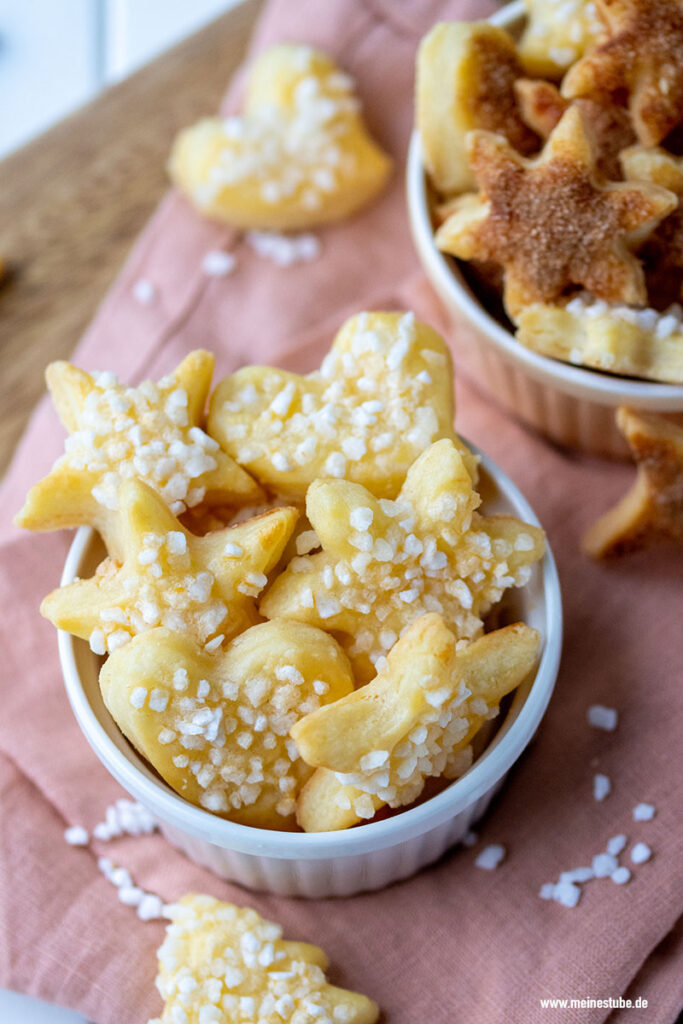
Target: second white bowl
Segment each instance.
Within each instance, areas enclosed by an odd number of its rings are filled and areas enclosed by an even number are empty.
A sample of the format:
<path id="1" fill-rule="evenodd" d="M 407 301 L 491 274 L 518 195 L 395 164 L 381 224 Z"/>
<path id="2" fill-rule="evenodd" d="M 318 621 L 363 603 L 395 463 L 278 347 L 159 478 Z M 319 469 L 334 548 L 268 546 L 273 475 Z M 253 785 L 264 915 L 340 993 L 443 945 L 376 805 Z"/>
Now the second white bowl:
<path id="1" fill-rule="evenodd" d="M 637 380 L 614 376 L 560 362 L 538 354 L 522 346 L 508 330 L 486 310 L 467 284 L 455 259 L 441 252 L 435 245 L 429 198 L 429 188 L 423 164 L 419 134 L 415 132 L 411 140 L 407 166 L 407 200 L 413 240 L 426 275 L 440 298 L 453 324 L 452 344 L 456 360 L 456 369 L 462 368 L 507 410 L 557 443 L 610 457 L 622 457 L 628 454 L 628 448 L 615 423 L 614 413 L 619 405 L 625 404 L 642 412 L 683 414 L 683 386 Z M 523 26 L 525 7 L 521 1 L 508 5 L 491 17 L 491 22 L 517 35 Z"/>

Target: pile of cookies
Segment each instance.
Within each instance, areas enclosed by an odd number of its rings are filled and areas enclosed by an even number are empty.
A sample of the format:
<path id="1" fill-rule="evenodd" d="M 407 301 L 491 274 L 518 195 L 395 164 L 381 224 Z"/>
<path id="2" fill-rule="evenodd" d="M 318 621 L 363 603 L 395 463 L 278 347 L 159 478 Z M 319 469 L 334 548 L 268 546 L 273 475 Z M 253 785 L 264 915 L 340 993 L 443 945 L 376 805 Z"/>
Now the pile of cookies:
<path id="1" fill-rule="evenodd" d="M 504 30 L 485 22 L 436 25 L 421 43 L 417 64 L 417 119 L 425 163 L 433 188 L 437 246 L 465 263 L 466 276 L 482 297 L 498 294 L 519 342 L 539 353 L 571 363 L 623 375 L 673 383 L 683 383 L 683 4 L 678 0 L 527 0 L 527 23 L 518 43 Z"/>
<path id="2" fill-rule="evenodd" d="M 520 623 L 484 634 L 485 618 L 509 588 L 524 585 L 544 550 L 543 531 L 511 517 L 482 515 L 477 490 L 478 460 L 454 432 L 452 368 L 447 347 L 438 334 L 406 313 L 362 313 L 344 324 L 320 369 L 304 377 L 267 367 L 247 367 L 221 381 L 209 397 L 214 357 L 195 351 L 161 381 L 125 387 L 110 373 L 90 374 L 62 362 L 49 367 L 47 378 L 60 417 L 69 432 L 64 455 L 30 492 L 17 522 L 37 531 L 88 524 L 100 532 L 108 553 L 93 577 L 62 586 L 46 597 L 41 610 L 55 625 L 86 640 L 104 658 L 99 680 L 105 703 L 125 736 L 177 793 L 206 810 L 256 828 L 316 831 L 345 828 L 420 799 L 427 778 L 454 779 L 470 766 L 474 738 L 534 667 L 539 643 L 537 632 Z"/>

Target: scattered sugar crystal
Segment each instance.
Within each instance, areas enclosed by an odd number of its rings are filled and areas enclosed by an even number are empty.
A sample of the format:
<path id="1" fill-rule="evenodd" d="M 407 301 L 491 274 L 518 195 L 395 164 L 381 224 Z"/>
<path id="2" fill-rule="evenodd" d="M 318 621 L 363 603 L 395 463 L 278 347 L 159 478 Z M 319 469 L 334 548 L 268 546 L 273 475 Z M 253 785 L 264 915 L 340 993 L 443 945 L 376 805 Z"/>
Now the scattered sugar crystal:
<path id="1" fill-rule="evenodd" d="M 171 531 L 167 534 L 166 543 L 168 549 L 171 554 L 184 554 L 187 550 L 187 540 L 185 534 L 179 531 Z"/>
<path id="2" fill-rule="evenodd" d="M 346 460 L 340 452 L 333 452 L 327 457 L 324 468 L 326 473 L 335 478 L 341 478 L 344 476 L 346 469 Z"/>
<path id="3" fill-rule="evenodd" d="M 646 803 L 639 803 L 633 810 L 633 819 L 636 821 L 648 821 L 654 818 L 655 814 L 655 810 L 654 806 Z"/>
<path id="4" fill-rule="evenodd" d="M 239 545 L 232 542 L 227 542 L 224 547 L 224 554 L 228 557 L 239 557 L 243 556 L 244 552 L 243 548 Z"/>
<path id="5" fill-rule="evenodd" d="M 156 289 L 152 282 L 144 278 L 140 278 L 135 283 L 133 287 L 133 295 L 137 302 L 143 305 L 149 305 L 155 299 L 156 293 Z"/>
<path id="6" fill-rule="evenodd" d="M 272 260 L 277 266 L 288 267 L 296 263 L 312 261 L 318 257 L 320 250 L 320 244 L 316 236 L 308 233 L 288 236 L 276 233 L 254 231 L 246 233 L 246 241 L 259 256 Z"/>
<path id="7" fill-rule="evenodd" d="M 487 870 L 492 870 L 496 869 L 505 857 L 506 853 L 505 847 L 499 844 L 493 844 L 486 847 L 480 852 L 475 860 L 475 865 L 480 868 Z"/>
<path id="8" fill-rule="evenodd" d="M 169 697 L 166 691 L 155 687 L 151 692 L 148 702 L 150 709 L 156 712 L 161 712 L 165 711 L 168 705 L 168 701 Z M 132 701 L 132 694 L 131 696 L 131 703 Z"/>
<path id="9" fill-rule="evenodd" d="M 652 854 L 651 850 L 644 842 L 637 842 L 631 850 L 631 859 L 634 864 L 639 864 L 647 862 L 651 858 Z"/>
<path id="10" fill-rule="evenodd" d="M 601 853 L 594 857 L 592 863 L 592 868 L 596 878 L 601 878 L 610 876 L 619 866 L 616 857 L 609 853 Z"/>
<path id="11" fill-rule="evenodd" d="M 67 844 L 75 846 L 84 846 L 88 844 L 89 840 L 89 834 L 82 826 L 71 826 L 64 831 L 64 838 Z"/>
<path id="12" fill-rule="evenodd" d="M 612 881 L 616 884 L 621 885 L 627 883 L 631 877 L 631 873 L 628 868 L 624 866 L 620 866 L 610 876 Z"/>
<path id="13" fill-rule="evenodd" d="M 207 276 L 218 277 L 223 277 L 228 275 L 233 272 L 237 264 L 234 254 L 220 250 L 210 250 L 205 255 L 202 261 L 202 270 Z"/>
<path id="14" fill-rule="evenodd" d="M 360 769 L 365 772 L 370 772 L 383 765 L 389 760 L 389 752 L 385 750 L 373 750 L 360 758 Z"/>
<path id="15" fill-rule="evenodd" d="M 606 849 L 607 853 L 613 856 L 618 856 L 624 849 L 627 843 L 627 837 L 623 834 L 618 834 L 608 841 Z"/>
<path id="16" fill-rule="evenodd" d="M 553 886 L 553 891 L 552 898 L 557 902 L 566 907 L 571 908 L 575 907 L 579 902 L 581 895 L 581 890 L 579 886 L 569 882 L 559 882 Z"/>
<path id="17" fill-rule="evenodd" d="M 352 509 L 349 518 L 351 526 L 356 530 L 364 533 L 369 528 L 373 521 L 374 514 L 371 508 L 364 506 L 357 506 Z"/>
<path id="18" fill-rule="evenodd" d="M 309 553 L 320 546 L 320 541 L 316 532 L 311 529 L 302 532 L 296 539 L 296 546 L 297 554 L 301 556 Z"/>
<path id="19" fill-rule="evenodd" d="M 615 709 L 600 705 L 593 705 L 588 708 L 587 714 L 588 722 L 592 727 L 601 729 L 607 731 L 613 731 L 617 728 L 618 714 Z"/>
<path id="20" fill-rule="evenodd" d="M 611 783 L 609 777 L 603 774 L 599 773 L 594 776 L 593 783 L 593 794 L 596 801 L 601 802 L 611 793 Z"/>
<path id="21" fill-rule="evenodd" d="M 164 906 L 162 901 L 158 896 L 147 893 L 143 897 L 138 905 L 137 910 L 138 917 L 144 921 L 155 920 L 163 917 Z"/>

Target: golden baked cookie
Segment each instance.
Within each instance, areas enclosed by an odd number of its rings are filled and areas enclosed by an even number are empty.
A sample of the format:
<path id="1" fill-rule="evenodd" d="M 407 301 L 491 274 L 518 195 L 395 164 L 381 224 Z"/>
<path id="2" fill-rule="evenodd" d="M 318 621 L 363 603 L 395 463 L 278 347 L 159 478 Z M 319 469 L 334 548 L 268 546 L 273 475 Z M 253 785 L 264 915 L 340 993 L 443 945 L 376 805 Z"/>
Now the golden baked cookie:
<path id="1" fill-rule="evenodd" d="M 148 1024 L 297 1024 L 375 1024 L 380 1014 L 376 1003 L 362 995 L 328 984 L 325 975 L 329 961 L 322 949 L 307 943 L 283 940 L 280 926 L 261 917 L 255 910 L 226 903 L 205 895 L 187 894 L 177 903 L 166 907 L 165 912 L 172 922 L 158 952 L 159 972 L 156 983 L 165 1005 L 161 1016 Z"/>
<path id="2" fill-rule="evenodd" d="M 186 357 L 173 372 L 157 383 L 146 381 L 136 387 L 125 387 L 110 373 L 91 374 L 61 361 L 50 365 L 45 375 L 57 412 L 70 435 L 65 444 L 65 454 L 58 459 L 50 473 L 29 491 L 25 504 L 14 520 L 19 526 L 42 531 L 84 525 L 93 526 L 101 533 L 111 557 L 120 557 L 122 551 L 119 530 L 118 487 L 123 480 L 138 478 L 158 492 L 175 515 L 200 503 L 238 506 L 263 501 L 263 493 L 255 481 L 242 469 L 201 428 L 215 360 L 210 352 L 198 350 Z"/>
<path id="3" fill-rule="evenodd" d="M 667 539 L 683 545 L 683 427 L 659 416 L 642 414 L 621 406 L 617 412 L 617 424 L 629 444 L 637 466 L 637 473 L 634 485 L 619 503 L 603 515 L 583 536 L 583 549 L 593 558 L 602 558 L 630 551 L 646 545 L 649 541 Z"/>
<path id="4" fill-rule="evenodd" d="M 660 144 L 683 120 L 683 3 L 679 0 L 596 0 L 596 7 L 606 27 L 605 37 L 577 63 L 570 68 L 562 84 L 562 94 L 567 98 L 586 96 L 610 97 L 619 103 L 625 94 L 637 136 L 643 144 L 650 146 Z"/>
<path id="5" fill-rule="evenodd" d="M 678 206 L 657 228 L 639 251 L 639 256 L 644 263 L 650 301 L 659 308 L 683 298 L 683 158 L 675 156 L 658 147 L 645 147 L 636 145 L 624 150 L 620 157 L 624 175 L 629 181 L 646 181 L 668 189 L 678 197 Z"/>
<path id="6" fill-rule="evenodd" d="M 411 463 L 432 442 L 446 436 L 459 445 L 472 476 L 476 476 L 476 461 L 458 439 L 453 427 L 454 407 L 451 358 L 445 342 L 431 327 L 416 321 L 411 313 L 360 313 L 342 326 L 319 371 L 303 376 L 268 367 L 245 367 L 221 381 L 211 397 L 207 429 L 223 448 L 270 491 L 303 504 L 308 486 L 318 478 L 344 478 L 364 485 L 378 497 L 395 498 Z"/>
<path id="7" fill-rule="evenodd" d="M 596 12 L 594 3 L 589 0 L 525 0 L 527 11 L 527 22 L 519 43 L 519 54 L 529 74 L 554 79 L 561 78 L 563 74 L 601 35 L 602 26 Z"/>
<path id="8" fill-rule="evenodd" d="M 526 155 L 539 149 L 539 139 L 521 118 L 513 86 L 515 81 L 523 72 L 514 42 L 507 32 L 485 21 L 436 24 L 420 43 L 416 69 L 416 116 L 421 142 L 424 164 L 436 189 L 446 195 L 475 188 L 475 179 L 467 159 L 466 136 L 471 129 L 483 129 L 504 134 L 513 148 Z"/>
<path id="9" fill-rule="evenodd" d="M 169 165 L 170 176 L 202 214 L 242 229 L 298 230 L 337 221 L 351 215 L 375 198 L 386 184 L 393 162 L 371 138 L 364 124 L 351 79 L 326 55 L 302 44 L 280 44 L 265 51 L 255 61 L 248 76 L 243 117 L 208 117 L 180 133 L 174 143 Z"/>
<path id="10" fill-rule="evenodd" d="M 564 99 L 556 86 L 550 82 L 541 80 L 520 78 L 514 84 L 522 118 L 543 140 L 547 140 L 572 101 L 582 113 L 584 127 L 590 132 L 595 152 L 595 168 L 598 175 L 610 181 L 619 181 L 623 177 L 619 157 L 625 148 L 633 145 L 636 139 L 628 111 L 608 101 L 587 98 L 570 101 Z"/>
<path id="11" fill-rule="evenodd" d="M 128 479 L 118 490 L 122 560 L 105 559 L 92 579 L 80 580 L 53 591 L 42 601 L 41 612 L 59 628 L 88 640 L 94 652 L 102 655 L 127 643 L 133 636 L 161 625 L 190 637 L 212 651 L 260 619 L 256 611 L 256 599 L 267 583 L 267 574 L 276 566 L 299 515 L 294 508 L 278 508 L 244 523 L 197 537 L 188 532 L 169 511 L 162 497 L 141 481 Z"/>
<path id="12" fill-rule="evenodd" d="M 123 733 L 175 791 L 194 804 L 242 824 L 272 829 L 293 829 L 295 799 L 312 770 L 300 760 L 289 730 L 302 716 L 353 691 L 353 680 L 348 660 L 334 639 L 322 631 L 300 623 L 275 621 L 251 626 L 216 655 L 208 654 L 186 636 L 161 628 L 143 634 L 111 655 L 99 673 L 104 702 Z"/>
<path id="13" fill-rule="evenodd" d="M 579 295 L 562 305 L 535 303 L 524 308 L 519 314 L 516 338 L 524 346 L 543 355 L 577 365 L 622 375 L 674 384 L 683 384 L 683 310 L 673 308 L 660 314 L 654 309 L 637 309 L 622 305 L 610 305 L 586 295 Z"/>
<path id="14" fill-rule="evenodd" d="M 334 632 L 348 653 L 358 682 L 368 681 L 406 627 L 430 610 L 441 614 L 458 639 L 470 639 L 482 632 L 482 618 L 508 587 L 523 585 L 530 577 L 531 566 L 544 552 L 544 531 L 512 517 L 498 516 L 484 517 L 475 511 L 481 499 L 474 489 L 462 455 L 451 440 L 443 439 L 430 446 L 412 465 L 396 501 L 375 498 L 364 486 L 346 481 L 316 481 L 308 490 L 305 510 L 323 550 L 294 559 L 263 596 L 259 611 L 268 618 L 293 618 Z"/>
<path id="15" fill-rule="evenodd" d="M 502 136 L 480 131 L 468 135 L 468 154 L 482 193 L 477 196 L 467 194 L 435 235 L 438 247 L 462 259 L 494 260 L 505 268 L 504 302 L 508 314 L 515 320 L 524 307 L 536 302 L 553 303 L 572 287 L 580 284 L 601 300 L 644 306 L 648 303 L 643 269 L 631 251 L 677 206 L 677 198 L 665 189 L 646 183 L 599 183 L 595 176 L 595 154 L 579 108 L 570 106 L 549 138 L 540 157 L 532 162 L 518 155 Z"/>
<path id="16" fill-rule="evenodd" d="M 297 818 L 304 831 L 326 831 L 344 828 L 371 817 L 386 803 L 393 808 L 411 804 L 421 793 L 427 777 L 456 778 L 469 768 L 472 758 L 471 741 L 486 720 L 496 716 L 500 700 L 520 684 L 534 666 L 540 641 L 538 632 L 522 624 L 509 626 L 481 637 L 461 649 L 441 616 L 428 613 L 410 625 L 389 653 L 386 665 L 372 682 L 340 700 L 302 718 L 290 730 L 304 761 L 318 769 L 302 790 L 297 807 Z"/>

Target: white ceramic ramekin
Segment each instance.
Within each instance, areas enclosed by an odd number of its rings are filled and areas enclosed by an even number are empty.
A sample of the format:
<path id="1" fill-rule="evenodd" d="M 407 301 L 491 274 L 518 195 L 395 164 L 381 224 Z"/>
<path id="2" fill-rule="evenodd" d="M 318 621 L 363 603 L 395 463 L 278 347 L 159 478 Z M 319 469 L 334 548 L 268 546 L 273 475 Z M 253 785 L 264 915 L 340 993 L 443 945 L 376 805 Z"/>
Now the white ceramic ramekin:
<path id="1" fill-rule="evenodd" d="M 190 804 L 172 791 L 142 760 L 121 733 L 103 703 L 98 684 L 99 661 L 86 642 L 59 631 L 59 654 L 68 697 L 83 733 L 106 768 L 132 796 L 148 808 L 171 843 L 220 876 L 250 888 L 290 896 L 313 897 L 345 896 L 364 890 L 377 889 L 414 873 L 455 844 L 485 811 L 507 773 L 532 738 L 547 707 L 557 675 L 562 643 L 562 606 L 558 577 L 552 553 L 548 551 L 526 587 L 512 592 L 505 605 L 507 621 L 523 620 L 540 631 L 544 643 L 536 671 L 516 692 L 505 717 L 491 743 L 466 774 L 435 797 L 396 816 L 338 833 L 300 834 L 267 831 L 232 823 Z M 539 524 L 533 510 L 510 480 L 487 457 L 482 457 L 481 492 L 487 514 L 513 514 L 530 523 Z M 88 528 L 78 530 L 66 561 L 61 584 L 92 575 L 103 554 L 98 537 Z"/>
<path id="2" fill-rule="evenodd" d="M 557 361 L 526 349 L 483 307 L 467 285 L 456 260 L 436 249 L 430 211 L 428 186 L 423 166 L 419 135 L 416 131 L 411 139 L 407 167 L 407 200 L 413 240 L 426 275 L 440 298 L 454 326 L 451 340 L 457 368 L 462 368 L 504 407 L 520 419 L 560 444 L 611 457 L 622 457 L 628 453 L 626 443 L 616 427 L 614 415 L 616 407 L 623 404 L 650 413 L 683 413 L 683 386 L 643 381 L 609 375 Z M 519 0 L 496 12 L 489 20 L 516 35 L 521 31 L 525 15 L 525 5 Z"/>

